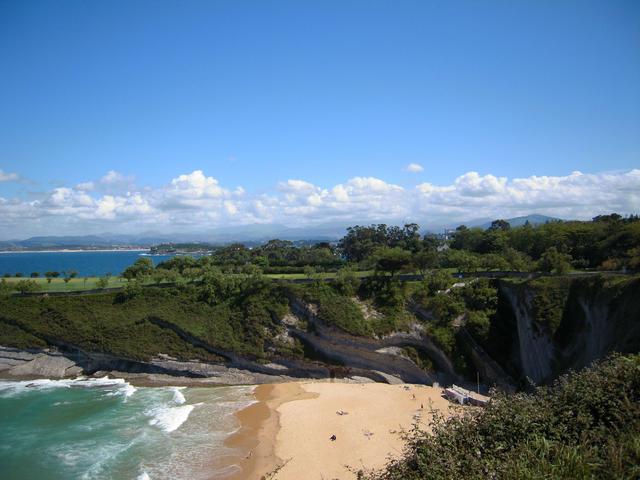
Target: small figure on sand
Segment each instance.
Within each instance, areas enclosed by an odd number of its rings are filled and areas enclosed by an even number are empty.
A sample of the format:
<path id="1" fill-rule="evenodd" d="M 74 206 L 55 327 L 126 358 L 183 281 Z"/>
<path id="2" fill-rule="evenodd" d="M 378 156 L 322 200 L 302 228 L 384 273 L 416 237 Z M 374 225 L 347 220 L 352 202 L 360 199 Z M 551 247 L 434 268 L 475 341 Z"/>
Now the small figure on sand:
<path id="1" fill-rule="evenodd" d="M 333 434 L 330 438 L 331 441 L 336 441 L 337 438 L 335 434 Z"/>
<path id="2" fill-rule="evenodd" d="M 341 416 L 345 415 L 348 415 L 348 412 L 341 410 L 337 411 L 336 410 L 336 414 Z"/>
<path id="3" fill-rule="evenodd" d="M 415 394 L 412 394 L 412 399 L 415 400 L 416 400 L 416 398 Z"/>

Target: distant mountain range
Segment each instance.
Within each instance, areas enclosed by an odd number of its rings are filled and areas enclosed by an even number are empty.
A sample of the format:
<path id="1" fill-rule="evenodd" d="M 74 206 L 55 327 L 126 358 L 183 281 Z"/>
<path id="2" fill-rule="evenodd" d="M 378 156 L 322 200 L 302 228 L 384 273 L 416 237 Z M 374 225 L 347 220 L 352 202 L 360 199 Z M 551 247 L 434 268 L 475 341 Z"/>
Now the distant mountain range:
<path id="1" fill-rule="evenodd" d="M 226 244 L 234 242 L 243 242 L 249 244 L 259 244 L 274 238 L 296 241 L 302 240 L 313 241 L 334 241 L 344 236 L 346 229 L 353 224 L 328 223 L 309 227 L 291 227 L 275 224 L 264 225 L 260 224 L 221 228 L 204 233 L 166 234 L 155 232 L 147 232 L 136 235 L 113 234 L 54 236 L 36 236 L 21 240 L 12 240 L 0 241 L 0 250 L 91 249 L 126 248 L 142 248 L 163 243 L 196 242 L 212 244 Z M 512 226 L 521 226 L 528 222 L 533 225 L 563 220 L 535 213 L 531 215 L 505 219 Z M 444 228 L 454 228 L 463 223 L 469 227 L 489 228 L 493 219 L 484 218 L 449 225 Z M 425 231 L 438 232 L 443 228 L 429 228 Z M 388 224 L 400 224 L 401 222 L 388 222 Z M 359 222 L 365 225 L 373 222 Z"/>
<path id="2" fill-rule="evenodd" d="M 554 222 L 562 221 L 562 219 L 557 218 L 543 215 L 539 214 L 532 214 L 530 215 L 517 217 L 506 219 L 505 220 L 509 223 L 511 227 L 516 227 L 525 225 L 528 221 L 531 225 L 537 225 L 549 223 Z M 490 227 L 493 220 L 483 222 L 483 223 L 477 226 L 486 229 Z"/>

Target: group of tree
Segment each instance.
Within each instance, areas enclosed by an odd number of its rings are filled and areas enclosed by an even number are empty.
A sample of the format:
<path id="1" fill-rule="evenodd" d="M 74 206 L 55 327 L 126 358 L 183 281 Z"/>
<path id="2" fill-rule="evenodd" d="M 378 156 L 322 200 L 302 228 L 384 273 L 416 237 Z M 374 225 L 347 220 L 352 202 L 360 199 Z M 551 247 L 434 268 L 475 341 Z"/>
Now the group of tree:
<path id="1" fill-rule="evenodd" d="M 399 273 L 412 272 L 427 275 L 437 269 L 448 268 L 469 272 L 484 270 L 519 271 L 537 271 L 562 274 L 572 269 L 597 268 L 609 270 L 640 270 L 640 221 L 634 216 L 624 218 L 615 214 L 597 217 L 587 222 L 573 221 L 511 227 L 505 220 L 495 220 L 489 229 L 460 227 L 448 238 L 431 234 L 420 234 L 419 226 L 414 223 L 401 227 L 382 224 L 349 227 L 344 237 L 335 244 L 323 242 L 312 245 L 297 246 L 293 242 L 275 239 L 253 248 L 238 243 L 216 248 L 212 254 L 198 257 L 179 255 L 163 262 L 155 269 L 150 258 L 142 258 L 123 272 L 123 277 L 129 280 L 144 278 L 153 280 L 157 284 L 182 280 L 189 281 L 200 279 L 213 268 L 226 273 L 250 273 L 257 270 L 266 273 L 304 273 L 310 278 L 318 272 L 326 271 L 337 272 L 346 268 L 350 270 L 372 270 L 394 276 Z"/>
<path id="2" fill-rule="evenodd" d="M 608 270 L 616 270 L 624 268 L 635 270 L 640 269 L 640 222 L 638 216 L 623 217 L 617 214 L 597 216 L 591 221 L 578 221 L 554 222 L 533 226 L 527 223 L 520 227 L 511 228 L 504 220 L 494 221 L 489 229 L 458 227 L 453 235 L 450 247 L 455 250 L 470 252 L 479 256 L 498 255 L 506 259 L 516 252 L 525 263 L 539 262 L 535 266 L 538 270 L 563 272 L 568 266 L 575 268 L 600 268 Z"/>

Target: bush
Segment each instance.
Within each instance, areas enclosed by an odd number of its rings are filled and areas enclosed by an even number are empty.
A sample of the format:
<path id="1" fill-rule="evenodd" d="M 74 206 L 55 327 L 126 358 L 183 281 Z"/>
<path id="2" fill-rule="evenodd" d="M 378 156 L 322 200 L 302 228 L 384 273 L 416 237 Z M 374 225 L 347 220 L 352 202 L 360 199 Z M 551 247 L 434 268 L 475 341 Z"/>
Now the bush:
<path id="1" fill-rule="evenodd" d="M 491 325 L 490 317 L 483 311 L 471 311 L 467 313 L 466 326 L 472 336 L 482 341 L 487 340 Z"/>
<path id="2" fill-rule="evenodd" d="M 305 301 L 318 304 L 319 308 L 318 313 L 319 317 L 327 324 L 337 327 L 350 334 L 361 336 L 371 336 L 373 333 L 371 326 L 367 323 L 360 309 L 351 299 L 341 295 L 328 285 L 324 284 L 313 284 L 307 286 L 302 291 L 302 296 Z"/>
<path id="3" fill-rule="evenodd" d="M 343 268 L 337 271 L 336 277 L 333 282 L 337 290 L 341 293 L 346 296 L 354 296 L 358 290 L 360 286 L 360 280 L 353 271 L 346 268 Z"/>
<path id="4" fill-rule="evenodd" d="M 464 414 L 446 420 L 441 416 L 436 415 L 431 425 L 433 435 L 415 428 L 410 434 L 404 458 L 392 462 L 382 472 L 361 474 L 361 478 L 372 480 L 416 480 L 474 478 L 515 479 L 581 479 L 585 478 L 630 479 L 640 477 L 640 354 L 626 357 L 615 356 L 586 370 L 560 378 L 551 388 L 540 388 L 533 394 L 497 395 L 484 410 L 466 410 Z"/>
<path id="5" fill-rule="evenodd" d="M 23 280 L 16 282 L 13 286 L 14 290 L 24 294 L 30 292 L 34 292 L 40 289 L 39 285 L 36 281 L 30 280 Z"/>
<path id="6" fill-rule="evenodd" d="M 465 304 L 453 296 L 441 294 L 428 299 L 424 304 L 425 308 L 431 312 L 436 319 L 435 322 L 440 325 L 450 325 L 451 321 L 452 321 L 464 312 Z"/>
<path id="7" fill-rule="evenodd" d="M 437 271 L 425 276 L 421 284 L 421 285 L 426 296 L 434 296 L 440 291 L 446 290 L 448 288 L 453 284 L 453 279 L 451 275 L 445 271 L 441 270 L 437 270 Z"/>

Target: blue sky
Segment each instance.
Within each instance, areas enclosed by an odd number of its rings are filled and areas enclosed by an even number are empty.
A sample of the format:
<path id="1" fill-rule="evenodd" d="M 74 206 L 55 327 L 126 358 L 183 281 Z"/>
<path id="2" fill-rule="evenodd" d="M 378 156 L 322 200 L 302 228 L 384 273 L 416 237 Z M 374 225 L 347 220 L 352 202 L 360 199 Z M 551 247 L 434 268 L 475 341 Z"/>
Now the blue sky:
<path id="1" fill-rule="evenodd" d="M 0 177 L 0 199 L 17 207 L 0 214 L 0 226 L 11 228 L 10 215 L 30 219 L 24 234 L 64 224 L 77 229 L 143 228 L 114 207 L 103 219 L 75 207 L 99 208 L 106 194 L 127 203 L 136 194 L 153 209 L 137 211 L 156 218 L 156 225 L 176 220 L 169 212 L 178 203 L 166 201 L 166 192 L 177 178 L 201 170 L 205 187 L 212 178 L 223 192 L 189 191 L 186 197 L 218 200 L 179 207 L 193 210 L 193 227 L 204 218 L 198 209 L 223 208 L 225 200 L 235 206 L 208 220 L 222 224 L 285 221 L 256 207 L 263 195 L 273 210 L 291 207 L 293 222 L 343 218 L 340 210 L 298 210 L 319 205 L 311 197 L 316 191 L 326 208 L 335 187 L 356 178 L 372 178 L 409 191 L 426 184 L 440 189 L 453 188 L 469 171 L 496 178 L 503 188 L 512 188 L 513 179 L 566 178 L 576 170 L 595 177 L 587 184 L 602 184 L 600 175 L 631 176 L 615 199 L 599 199 L 601 209 L 638 210 L 634 169 L 640 168 L 640 2 L 632 1 L 406 1 L 264 2 L 220 1 L 0 2 Z M 440 198 L 434 210 L 408 208 L 406 194 L 393 209 L 364 212 L 363 218 L 471 217 L 477 213 L 498 215 L 534 209 L 586 217 L 597 212 L 595 206 L 522 202 L 515 209 L 507 198 L 481 213 L 472 205 L 465 212 L 458 200 Z M 311 183 L 296 204 L 286 204 L 290 179 Z M 61 205 L 50 199 L 60 188 L 72 190 Z M 112 170 L 119 182 L 99 181 Z M 42 214 L 30 210 L 37 201 Z M 380 189 L 361 182 L 358 188 Z M 47 223 L 46 217 L 66 220 Z"/>

